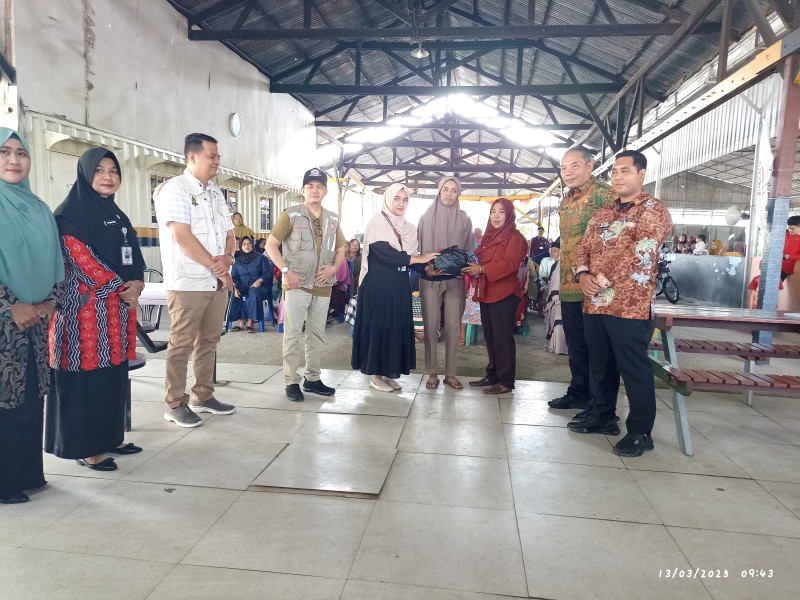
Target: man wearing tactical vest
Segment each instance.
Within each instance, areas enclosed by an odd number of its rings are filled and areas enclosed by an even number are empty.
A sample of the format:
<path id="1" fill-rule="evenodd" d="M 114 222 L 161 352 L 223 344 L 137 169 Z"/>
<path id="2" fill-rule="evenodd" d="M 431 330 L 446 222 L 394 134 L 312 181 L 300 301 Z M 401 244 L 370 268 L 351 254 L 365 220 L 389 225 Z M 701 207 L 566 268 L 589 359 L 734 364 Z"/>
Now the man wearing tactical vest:
<path id="1" fill-rule="evenodd" d="M 283 367 L 287 398 L 294 402 L 303 402 L 304 396 L 299 384 L 301 379 L 297 373 L 303 353 L 303 340 L 305 344 L 305 368 L 303 386 L 304 391 L 325 396 L 334 395 L 335 389 L 324 384 L 320 378 L 320 355 L 325 339 L 325 329 L 332 287 L 336 280 L 336 272 L 344 260 L 347 242 L 341 230 L 337 214 L 322 207 L 322 201 L 327 192 L 327 174 L 319 168 L 313 168 L 305 173 L 302 187 L 303 203 L 286 209 L 278 219 L 267 241 L 266 253 L 283 274 L 284 311 Z M 306 325 L 305 336 L 303 332 L 304 321 Z"/>

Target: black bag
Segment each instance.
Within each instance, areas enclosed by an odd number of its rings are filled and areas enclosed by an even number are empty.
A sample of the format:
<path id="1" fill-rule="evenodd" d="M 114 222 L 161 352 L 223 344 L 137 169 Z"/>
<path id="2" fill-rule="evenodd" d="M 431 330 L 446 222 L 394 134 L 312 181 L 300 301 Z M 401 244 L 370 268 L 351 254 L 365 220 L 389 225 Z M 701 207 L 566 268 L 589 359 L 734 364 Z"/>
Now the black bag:
<path id="1" fill-rule="evenodd" d="M 455 246 L 443 249 L 440 254 L 433 259 L 433 267 L 451 276 L 460 276 L 462 269 L 468 265 L 469 253 Z"/>

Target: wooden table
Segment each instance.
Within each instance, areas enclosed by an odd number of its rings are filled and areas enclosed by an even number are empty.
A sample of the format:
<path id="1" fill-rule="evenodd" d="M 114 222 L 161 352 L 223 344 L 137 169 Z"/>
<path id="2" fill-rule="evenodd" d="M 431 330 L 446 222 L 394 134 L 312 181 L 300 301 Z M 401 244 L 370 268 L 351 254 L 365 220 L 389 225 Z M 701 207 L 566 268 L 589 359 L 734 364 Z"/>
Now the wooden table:
<path id="1" fill-rule="evenodd" d="M 693 455 L 683 389 L 674 383 L 674 372 L 685 378 L 689 378 L 700 387 L 728 390 L 745 390 L 747 402 L 751 405 L 753 389 L 774 387 L 780 390 L 793 390 L 800 383 L 800 379 L 792 376 L 759 375 L 754 372 L 756 361 L 773 357 L 800 358 L 797 346 L 701 342 L 710 354 L 725 354 L 738 356 L 746 360 L 744 373 L 733 372 L 678 370 L 678 350 L 698 351 L 684 340 L 678 346 L 672 332 L 673 327 L 697 327 L 722 329 L 753 333 L 757 331 L 789 332 L 800 333 L 800 313 L 747 309 L 667 305 L 657 305 L 653 321 L 656 328 L 660 330 L 664 356 L 670 368 L 670 373 L 665 372 L 664 366 L 657 358 L 651 357 L 656 376 L 666 381 L 673 390 L 673 408 L 680 446 L 686 455 Z"/>

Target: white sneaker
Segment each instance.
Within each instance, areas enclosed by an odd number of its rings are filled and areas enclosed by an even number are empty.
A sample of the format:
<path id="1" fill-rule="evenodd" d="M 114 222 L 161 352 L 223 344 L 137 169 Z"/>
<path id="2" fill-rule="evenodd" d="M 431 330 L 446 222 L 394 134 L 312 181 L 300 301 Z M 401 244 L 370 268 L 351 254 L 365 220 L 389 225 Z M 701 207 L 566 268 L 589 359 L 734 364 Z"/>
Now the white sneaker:
<path id="1" fill-rule="evenodd" d="M 394 388 L 384 381 L 382 377 L 378 376 L 371 376 L 369 384 L 370 386 L 378 391 L 385 392 L 390 392 L 394 391 Z"/>
<path id="2" fill-rule="evenodd" d="M 401 390 L 403 386 L 399 384 L 396 380 L 383 376 L 382 377 L 383 381 L 387 384 L 394 390 Z"/>

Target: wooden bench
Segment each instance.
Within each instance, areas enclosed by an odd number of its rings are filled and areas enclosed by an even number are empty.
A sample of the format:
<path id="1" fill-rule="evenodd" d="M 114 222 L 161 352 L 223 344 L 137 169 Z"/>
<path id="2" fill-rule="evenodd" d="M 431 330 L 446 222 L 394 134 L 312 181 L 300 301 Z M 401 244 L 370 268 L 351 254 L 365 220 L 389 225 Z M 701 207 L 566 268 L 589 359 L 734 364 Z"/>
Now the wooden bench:
<path id="1" fill-rule="evenodd" d="M 772 358 L 800 358 L 800 345 L 772 344 L 744 343 L 687 339 L 674 339 L 676 351 L 686 353 L 714 354 L 735 356 L 747 360 L 762 360 Z M 663 342 L 659 339 L 653 339 L 648 348 L 659 352 L 663 351 Z"/>
<path id="2" fill-rule="evenodd" d="M 684 453 L 691 456 L 693 451 L 687 413 L 684 398 L 691 395 L 695 390 L 734 392 L 758 392 L 773 395 L 795 397 L 800 396 L 800 376 L 776 375 L 760 373 L 689 369 L 677 367 L 660 361 L 657 358 L 650 356 L 651 363 L 655 377 L 665 382 L 673 391 L 673 410 L 678 436 L 679 445 Z M 748 356 L 752 356 L 751 349 L 748 349 Z M 768 356 L 775 357 L 774 353 Z"/>

